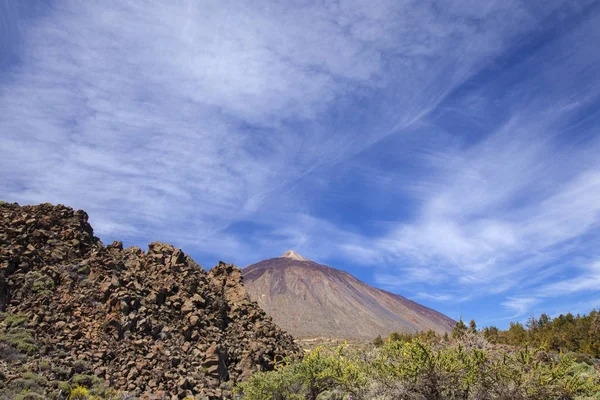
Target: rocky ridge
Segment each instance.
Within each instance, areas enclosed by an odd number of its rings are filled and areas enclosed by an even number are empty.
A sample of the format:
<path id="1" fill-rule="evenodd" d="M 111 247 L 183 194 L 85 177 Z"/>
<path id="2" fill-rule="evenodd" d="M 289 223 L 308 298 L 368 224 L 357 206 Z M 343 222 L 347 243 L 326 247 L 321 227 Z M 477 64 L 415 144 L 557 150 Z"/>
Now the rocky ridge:
<path id="1" fill-rule="evenodd" d="M 232 383 L 245 379 L 254 371 L 271 369 L 275 360 L 299 353 L 292 337 L 278 328 L 257 304 L 250 301 L 242 282 L 241 270 L 231 264 L 220 263 L 208 273 L 180 250 L 170 245 L 156 242 L 150 244 L 147 253 L 136 247 L 124 249 L 119 241 L 105 247 L 94 235 L 85 212 L 60 205 L 22 206 L 4 203 L 0 205 L 0 333 L 0 370 L 0 385 L 19 378 L 23 370 L 36 371 L 50 381 L 71 381 L 75 374 L 89 374 L 103 379 L 112 387 L 142 398 L 181 399 L 186 397 L 212 399 L 229 397 Z M 22 315 L 24 327 L 34 338 L 25 344 L 10 342 L 10 321 Z"/>

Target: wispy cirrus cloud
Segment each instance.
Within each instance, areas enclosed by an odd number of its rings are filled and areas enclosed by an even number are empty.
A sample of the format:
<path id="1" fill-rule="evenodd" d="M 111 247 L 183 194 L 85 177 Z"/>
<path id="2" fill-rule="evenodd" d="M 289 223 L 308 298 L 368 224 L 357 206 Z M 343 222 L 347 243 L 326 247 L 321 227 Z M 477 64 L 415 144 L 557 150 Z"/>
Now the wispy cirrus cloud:
<path id="1" fill-rule="evenodd" d="M 543 285 L 535 291 L 535 294 L 540 297 L 556 297 L 575 293 L 596 292 L 600 289 L 600 261 L 596 261 L 590 265 L 579 266 L 574 276 L 574 277 L 556 281 Z"/>
<path id="2" fill-rule="evenodd" d="M 26 6 L 2 5 L 8 31 L 18 31 L 23 40 L 14 43 L 21 58 L 4 72 L 0 93 L 4 193 L 8 198 L 27 203 L 44 201 L 61 202 L 88 209 L 99 222 L 100 234 L 121 231 L 140 234 L 158 230 L 168 239 L 203 238 L 256 210 L 278 187 L 323 163 L 351 154 L 423 115 L 502 47 L 508 27 L 485 23 L 508 13 L 505 5 L 448 8 L 443 14 L 430 5 L 399 4 L 386 1 L 371 2 L 309 3 L 290 5 L 275 3 L 180 2 L 168 3 L 148 2 L 113 3 L 50 2 L 43 14 L 25 24 Z M 358 95 L 378 97 L 367 108 L 361 126 L 350 126 L 325 113 L 351 111 Z M 511 12 L 514 27 L 539 18 L 516 2 Z M 455 21 L 460 16 L 479 19 L 473 27 Z M 9 39 L 3 41 L 3 48 L 10 48 Z"/>
<path id="3" fill-rule="evenodd" d="M 522 316 L 526 314 L 533 306 L 539 302 L 538 298 L 532 297 L 509 297 L 506 301 L 501 304 L 505 307 L 515 313 L 508 318 L 517 318 Z"/>
<path id="4" fill-rule="evenodd" d="M 421 282 L 420 288 L 436 285 L 440 297 L 457 286 L 480 297 L 490 294 L 505 294 L 503 305 L 514 312 L 513 317 L 522 316 L 549 297 L 580 294 L 584 291 L 598 291 L 595 268 L 576 269 L 597 258 L 597 237 L 600 220 L 600 165 L 596 155 L 600 148 L 597 136 L 598 107 L 600 94 L 596 71 L 600 63 L 600 54 L 592 49 L 599 33 L 595 27 L 599 19 L 597 12 L 574 29 L 539 48 L 534 55 L 488 85 L 451 100 L 447 109 L 456 116 L 454 104 L 470 105 L 451 121 L 468 119 L 474 130 L 483 132 L 493 126 L 491 134 L 455 140 L 462 135 L 461 126 L 449 125 L 447 119 L 430 119 L 434 127 L 455 135 L 449 146 L 424 151 L 421 159 L 429 173 L 403 183 L 403 177 L 378 183 L 382 187 L 403 185 L 406 193 L 419 204 L 417 213 L 410 222 L 399 221 L 378 238 L 375 246 L 378 256 L 369 261 L 399 267 L 385 269 L 386 273 L 396 275 L 397 288 L 412 288 L 416 282 Z M 477 114 L 490 108 L 483 94 L 498 95 L 495 108 L 505 116 L 497 123 L 490 117 L 477 120 Z M 558 56 L 554 50 L 578 42 L 578 47 Z M 538 74 L 529 73 L 540 65 L 550 65 Z M 506 90 L 499 91 L 499 85 L 507 85 Z M 514 80 L 519 74 L 525 81 Z"/>

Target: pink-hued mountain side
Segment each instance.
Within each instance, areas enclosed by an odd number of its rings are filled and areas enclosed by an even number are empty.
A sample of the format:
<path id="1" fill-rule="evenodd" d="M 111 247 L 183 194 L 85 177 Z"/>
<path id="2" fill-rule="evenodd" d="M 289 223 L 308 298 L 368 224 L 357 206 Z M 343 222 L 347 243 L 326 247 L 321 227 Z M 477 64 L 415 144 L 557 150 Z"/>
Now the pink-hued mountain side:
<path id="1" fill-rule="evenodd" d="M 455 321 L 440 313 L 401 296 L 368 285 L 346 272 L 311 261 L 293 251 L 289 251 L 279 257 L 266 260 L 250 265 L 243 269 L 244 284 L 252 300 L 256 301 L 272 317 L 274 322 L 297 338 L 302 339 L 321 337 L 344 339 L 371 340 L 379 335 L 385 337 L 392 332 L 409 332 L 433 330 L 440 333 L 451 331 Z"/>

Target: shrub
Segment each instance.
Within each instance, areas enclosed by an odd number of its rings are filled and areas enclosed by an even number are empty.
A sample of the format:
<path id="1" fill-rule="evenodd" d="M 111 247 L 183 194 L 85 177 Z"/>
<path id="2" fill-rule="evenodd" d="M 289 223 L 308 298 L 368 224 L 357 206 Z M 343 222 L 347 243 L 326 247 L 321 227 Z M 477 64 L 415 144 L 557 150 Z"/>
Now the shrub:
<path id="1" fill-rule="evenodd" d="M 7 343 L 1 342 L 0 340 L 0 360 L 11 361 L 13 361 L 17 359 L 21 356 L 14 347 L 11 346 Z"/>
<path id="2" fill-rule="evenodd" d="M 102 379 L 95 376 L 95 375 L 82 374 L 78 374 L 73 377 L 73 383 L 74 385 L 84 387 L 89 389 L 99 384 L 103 383 Z"/>
<path id="3" fill-rule="evenodd" d="M 15 399 L 16 400 L 47 400 L 47 396 L 34 392 L 27 392 L 22 394 L 18 394 Z"/>
<path id="4" fill-rule="evenodd" d="M 69 382 L 59 381 L 56 383 L 56 387 L 58 390 L 60 395 L 63 395 L 70 394 L 71 390 L 71 386 L 67 383 Z"/>
<path id="5" fill-rule="evenodd" d="M 594 366 L 578 361 L 570 354 L 551 354 L 532 348 L 515 348 L 495 346 L 485 340 L 483 334 L 461 330 L 455 339 L 425 341 L 430 335 L 415 336 L 409 341 L 389 340 L 379 347 L 349 349 L 344 346 L 331 350 L 319 348 L 305 355 L 304 360 L 278 365 L 275 371 L 254 373 L 247 382 L 238 385 L 237 390 L 244 393 L 246 399 L 252 400 L 283 399 L 342 399 L 353 393 L 355 399 L 454 400 L 499 400 L 600 399 L 600 373 Z"/>
<path id="6" fill-rule="evenodd" d="M 5 332 L 0 334 L 0 342 L 3 342 L 15 348 L 20 352 L 28 355 L 32 355 L 36 353 L 38 349 L 36 342 L 32 335 L 32 331 L 28 329 L 21 327 L 17 327 L 15 328 L 10 328 Z"/>
<path id="7" fill-rule="evenodd" d="M 46 379 L 42 376 L 31 372 L 25 372 L 19 378 L 9 381 L 3 386 L 0 385 L 0 398 L 20 400 L 31 400 L 46 399 L 45 392 Z"/>
<path id="8" fill-rule="evenodd" d="M 22 366 L 20 374 L 18 378 L 7 381 L 0 380 L 0 399 L 27 400 L 64 400 L 68 399 L 79 400 L 123 400 L 127 398 L 120 394 L 116 391 L 105 386 L 104 381 L 98 377 L 87 375 L 78 375 L 73 378 L 79 383 L 71 387 L 68 382 L 58 381 L 54 381 L 50 382 L 42 375 L 29 371 L 25 370 L 26 366 Z M 89 388 L 81 385 L 83 383 L 91 385 Z"/>
<path id="9" fill-rule="evenodd" d="M 33 382 L 38 386 L 42 386 L 46 384 L 47 382 L 46 378 L 41 375 L 31 372 L 27 372 L 23 374 L 23 379 L 27 380 L 28 381 Z"/>
<path id="10" fill-rule="evenodd" d="M 461 339 L 448 346 L 437 347 L 423 343 L 417 340 L 405 343 L 392 342 L 385 345 L 371 364 L 377 394 L 381 396 L 382 388 L 392 387 L 398 390 L 384 398 L 396 398 L 399 392 L 411 393 L 419 398 L 434 399 L 529 399 L 533 400 L 571 398 L 575 396 L 594 396 L 600 389 L 598 372 L 586 376 L 573 370 L 573 358 L 562 355 L 544 362 L 539 361 L 536 355 L 537 351 L 526 348 L 505 352 L 492 347 L 471 333 L 463 332 Z"/>
<path id="11" fill-rule="evenodd" d="M 27 323 L 29 319 L 26 315 L 20 314 L 15 314 L 3 313 L 3 314 L 0 318 L 3 321 L 7 328 L 15 327 L 20 326 L 25 326 Z"/>
<path id="12" fill-rule="evenodd" d="M 87 361 L 83 360 L 77 360 L 73 362 L 73 368 L 76 373 L 80 374 L 89 370 L 89 364 Z"/>
<path id="13" fill-rule="evenodd" d="M 74 386 L 70 391 L 69 398 L 67 399 L 72 400 L 86 400 L 90 399 L 90 394 L 88 390 L 84 387 L 80 386 Z"/>
<path id="14" fill-rule="evenodd" d="M 255 400 L 302 400 L 305 398 L 301 391 L 302 385 L 297 377 L 290 368 L 283 368 L 278 371 L 272 372 L 258 372 L 252 375 L 248 381 L 238 386 L 236 392 L 240 392 L 244 394 L 244 399 Z"/>
<path id="15" fill-rule="evenodd" d="M 45 360 L 39 362 L 38 367 L 40 371 L 46 371 L 50 370 L 51 366 L 49 362 Z"/>
<path id="16" fill-rule="evenodd" d="M 130 399 L 132 398 L 125 394 L 121 394 L 117 391 L 114 389 L 110 388 L 108 389 L 107 389 L 104 395 L 104 399 L 109 400 L 125 400 Z"/>
<path id="17" fill-rule="evenodd" d="M 76 269 L 77 273 L 81 275 L 89 275 L 90 273 L 90 268 L 89 264 L 85 264 L 83 265 L 78 265 Z"/>
<path id="18" fill-rule="evenodd" d="M 359 393 L 366 382 L 366 377 L 360 363 L 348 349 L 348 345 L 343 345 L 331 350 L 320 347 L 305 355 L 302 361 L 293 363 L 288 360 L 281 364 L 277 365 L 275 371 L 255 373 L 245 384 L 239 385 L 238 390 L 244 393 L 245 397 L 250 400 L 291 399 L 302 399 L 315 400 L 318 396 L 337 391 L 346 395 Z"/>
<path id="19" fill-rule="evenodd" d="M 38 349 L 37 344 L 33 336 L 33 331 L 27 328 L 28 317 L 20 314 L 9 314 L 5 313 L 2 315 L 3 323 L 0 327 L 0 355 L 4 359 L 15 358 L 15 355 L 5 348 L 6 345 L 10 346 L 16 349 L 21 353 L 32 355 L 36 353 Z"/>
<path id="20" fill-rule="evenodd" d="M 45 297 L 48 297 L 52 295 L 55 285 L 53 280 L 47 275 L 39 271 L 30 271 L 25 275 L 22 290 L 26 292 L 28 291 Z"/>
<path id="21" fill-rule="evenodd" d="M 89 394 L 95 396 L 104 397 L 109 389 L 104 380 L 94 375 L 88 374 L 76 374 L 72 380 L 73 384 L 77 387 L 83 387 L 88 389 Z"/>
<path id="22" fill-rule="evenodd" d="M 378 335 L 373 341 L 373 345 L 377 347 L 379 347 L 383 345 L 384 344 L 384 340 L 382 339 L 381 335 Z"/>

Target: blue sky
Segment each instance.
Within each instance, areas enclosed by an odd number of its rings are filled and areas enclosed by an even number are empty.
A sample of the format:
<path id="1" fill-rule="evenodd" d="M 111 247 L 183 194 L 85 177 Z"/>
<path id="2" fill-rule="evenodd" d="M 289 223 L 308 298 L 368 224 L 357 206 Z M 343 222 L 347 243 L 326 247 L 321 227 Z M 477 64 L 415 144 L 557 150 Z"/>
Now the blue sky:
<path id="1" fill-rule="evenodd" d="M 541 313 L 587 312 L 600 305 L 600 4 L 596 1 L 354 1 L 152 1 L 110 2 L 0 0 L 0 199 L 27 204 L 58 202 L 87 210 L 97 235 L 106 243 L 116 239 L 142 247 L 155 240 L 174 243 L 208 268 L 221 259 L 242 266 L 294 249 L 308 258 L 351 272 L 368 283 L 406 296 L 450 315 L 501 326 Z"/>

